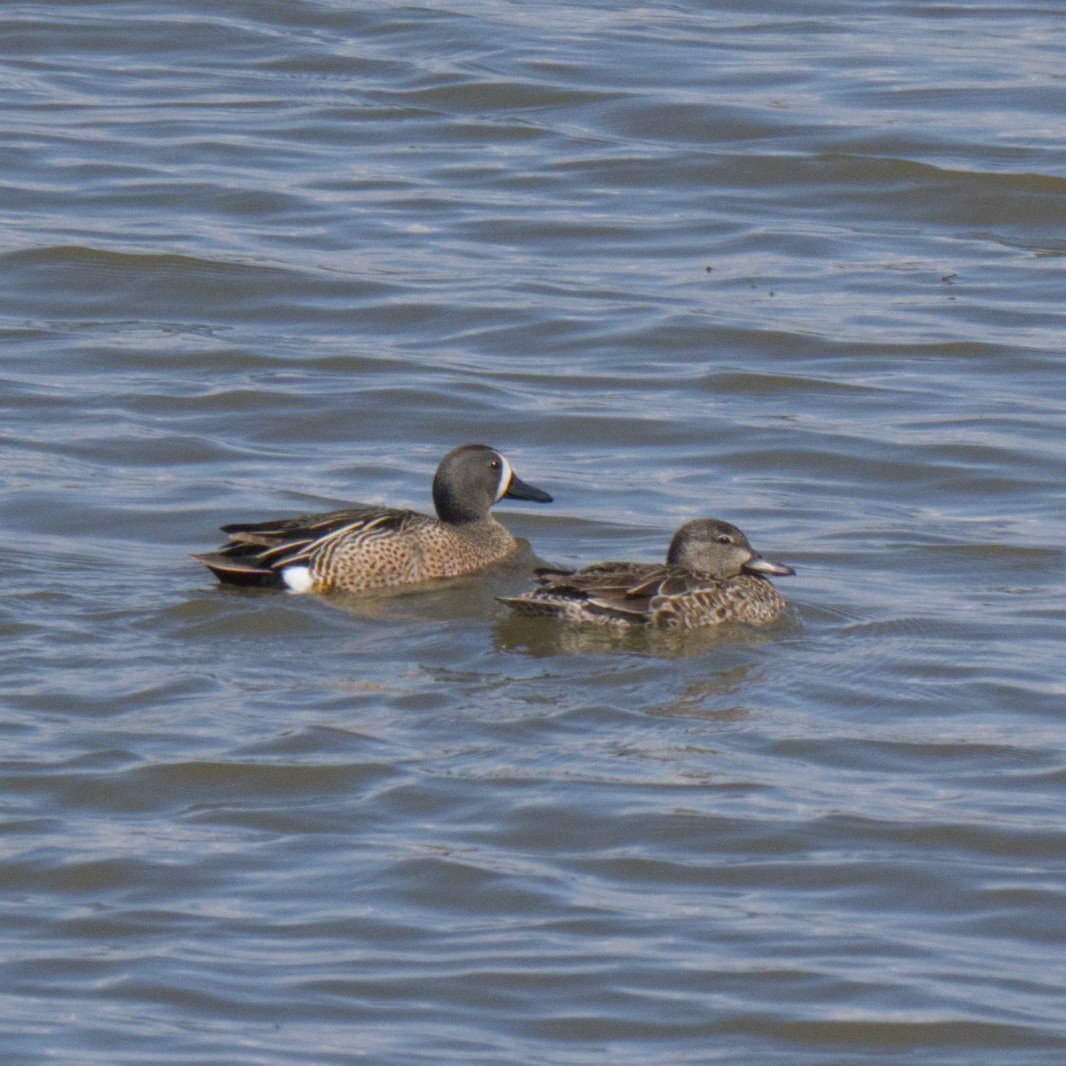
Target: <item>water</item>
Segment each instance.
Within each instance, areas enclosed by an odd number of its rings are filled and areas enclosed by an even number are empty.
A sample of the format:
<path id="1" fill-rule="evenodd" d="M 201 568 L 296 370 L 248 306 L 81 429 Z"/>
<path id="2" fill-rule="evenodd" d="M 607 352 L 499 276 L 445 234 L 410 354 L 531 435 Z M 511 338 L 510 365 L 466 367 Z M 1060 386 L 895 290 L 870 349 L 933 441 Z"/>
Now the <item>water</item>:
<path id="1" fill-rule="evenodd" d="M 1060 1064 L 1066 1055 L 1064 936 L 1063 549 L 1064 93 L 1058 10 L 1052 5 L 857 3 L 609 5 L 250 3 L 71 3 L 4 6 L 0 169 L 2 659 L 0 1046 L 6 1063 L 518 1063 Z M 429 507 L 428 482 L 442 452 L 470 439 L 494 443 L 555 505 L 501 505 L 500 517 L 530 545 L 493 572 L 414 594 L 353 600 L 224 591 L 187 555 L 219 543 L 218 524 L 358 502 Z M 788 619 L 764 632 L 614 638 L 509 618 L 494 597 L 525 588 L 533 560 L 658 559 L 681 521 L 704 514 L 737 522 L 765 555 L 794 565 Z"/>

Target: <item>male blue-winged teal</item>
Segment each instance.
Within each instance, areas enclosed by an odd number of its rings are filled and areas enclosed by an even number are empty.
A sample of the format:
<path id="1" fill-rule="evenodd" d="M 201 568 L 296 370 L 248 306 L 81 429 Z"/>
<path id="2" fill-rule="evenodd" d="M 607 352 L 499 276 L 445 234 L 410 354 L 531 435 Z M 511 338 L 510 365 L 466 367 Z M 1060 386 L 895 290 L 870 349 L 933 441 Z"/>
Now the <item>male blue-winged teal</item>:
<path id="1" fill-rule="evenodd" d="M 551 495 L 520 480 L 500 452 L 481 444 L 468 444 L 453 449 L 440 460 L 431 489 L 438 518 L 405 509 L 377 508 L 350 509 L 264 522 L 229 524 L 221 528 L 230 538 L 220 550 L 193 556 L 211 569 L 221 581 L 237 585 L 282 587 L 296 592 L 365 591 L 452 577 L 483 568 L 507 556 L 517 546 L 513 535 L 489 514 L 489 508 L 504 497 L 550 503 Z"/>
<path id="2" fill-rule="evenodd" d="M 783 598 L 764 575 L 792 575 L 792 568 L 761 558 L 738 527 L 715 519 L 697 519 L 682 526 L 672 538 L 665 565 L 618 562 L 599 563 L 575 571 L 538 569 L 539 585 L 522 596 L 500 599 L 521 615 L 551 615 L 570 622 L 620 625 L 643 624 L 668 628 L 696 628 L 727 622 L 766 624 L 778 616 L 786 605 Z"/>

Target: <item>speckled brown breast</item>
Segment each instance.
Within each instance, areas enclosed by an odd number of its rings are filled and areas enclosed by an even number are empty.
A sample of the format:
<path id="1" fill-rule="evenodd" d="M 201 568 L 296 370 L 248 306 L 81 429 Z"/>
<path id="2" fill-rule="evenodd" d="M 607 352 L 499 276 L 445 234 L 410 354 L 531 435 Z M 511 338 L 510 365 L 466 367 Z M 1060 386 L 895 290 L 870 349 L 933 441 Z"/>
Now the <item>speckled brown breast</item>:
<path id="1" fill-rule="evenodd" d="M 664 628 L 693 628 L 730 622 L 760 625 L 773 621 L 786 606 L 785 600 L 771 583 L 757 576 L 742 575 L 721 582 L 717 585 L 672 596 L 657 596 L 650 601 L 648 609 L 648 621 Z"/>

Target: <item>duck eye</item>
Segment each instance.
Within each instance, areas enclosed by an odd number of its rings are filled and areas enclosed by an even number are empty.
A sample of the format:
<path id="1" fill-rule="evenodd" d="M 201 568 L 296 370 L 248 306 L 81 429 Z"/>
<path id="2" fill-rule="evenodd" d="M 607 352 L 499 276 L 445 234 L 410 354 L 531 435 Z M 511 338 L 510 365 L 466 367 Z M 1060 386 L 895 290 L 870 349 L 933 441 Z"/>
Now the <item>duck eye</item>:
<path id="1" fill-rule="evenodd" d="M 717 539 L 719 544 L 732 544 L 732 539 L 727 535 L 723 534 L 719 535 Z"/>
<path id="2" fill-rule="evenodd" d="M 490 461 L 490 468 L 494 470 L 500 470 L 500 461 L 495 459 Z"/>

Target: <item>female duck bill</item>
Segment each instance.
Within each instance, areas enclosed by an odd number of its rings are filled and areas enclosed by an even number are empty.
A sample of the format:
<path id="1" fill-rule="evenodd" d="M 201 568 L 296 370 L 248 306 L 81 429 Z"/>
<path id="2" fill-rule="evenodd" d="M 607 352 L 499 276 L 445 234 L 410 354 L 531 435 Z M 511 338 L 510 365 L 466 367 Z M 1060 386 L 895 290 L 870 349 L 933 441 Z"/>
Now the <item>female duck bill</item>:
<path id="1" fill-rule="evenodd" d="M 767 574 L 779 576 L 791 576 L 795 574 L 795 570 L 789 566 L 768 560 L 755 552 L 752 557 L 742 567 L 742 571 L 758 574 Z"/>

